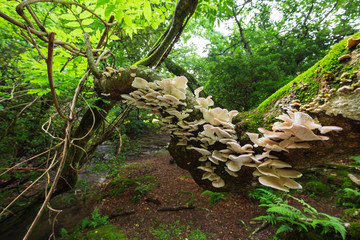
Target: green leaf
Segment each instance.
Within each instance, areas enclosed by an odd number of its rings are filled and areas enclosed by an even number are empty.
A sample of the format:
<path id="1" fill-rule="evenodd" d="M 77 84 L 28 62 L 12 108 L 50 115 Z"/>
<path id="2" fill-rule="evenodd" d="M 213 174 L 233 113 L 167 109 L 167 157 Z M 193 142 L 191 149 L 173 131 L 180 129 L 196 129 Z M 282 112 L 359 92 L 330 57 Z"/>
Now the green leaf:
<path id="1" fill-rule="evenodd" d="M 90 33 L 94 31 L 93 29 L 89 28 L 84 28 L 84 31 L 88 33 Z"/>
<path id="2" fill-rule="evenodd" d="M 79 27 L 79 23 L 75 21 L 67 23 L 66 22 L 66 26 L 73 27 Z"/>
<path id="3" fill-rule="evenodd" d="M 149 1 L 145 1 L 144 6 L 144 13 L 145 19 L 149 22 L 150 22 L 152 14 L 152 11 L 151 6 Z"/>
<path id="4" fill-rule="evenodd" d="M 113 5 L 108 5 L 105 10 L 105 17 L 108 18 L 113 12 L 115 8 L 115 6 Z"/>
<path id="5" fill-rule="evenodd" d="M 85 25 L 89 25 L 94 22 L 94 19 L 86 19 L 82 21 L 82 24 Z"/>
<path id="6" fill-rule="evenodd" d="M 121 22 L 124 16 L 124 14 L 123 10 L 119 9 L 115 12 L 115 17 L 118 22 Z"/>
<path id="7" fill-rule="evenodd" d="M 70 32 L 70 35 L 75 36 L 76 36 L 83 33 L 82 29 L 78 28 Z"/>
<path id="8" fill-rule="evenodd" d="M 79 17 L 81 19 L 83 19 L 88 18 L 92 16 L 92 13 L 88 12 L 89 11 L 85 11 L 81 13 Z"/>
<path id="9" fill-rule="evenodd" d="M 64 15 L 60 15 L 59 18 L 67 20 L 76 20 L 76 17 L 72 14 L 62 14 Z"/>
<path id="10" fill-rule="evenodd" d="M 292 232 L 293 230 L 294 229 L 290 226 L 286 224 L 284 224 L 280 226 L 277 230 L 276 235 L 277 235 L 283 232 Z"/>
<path id="11" fill-rule="evenodd" d="M 119 40 L 120 38 L 119 37 L 115 35 L 111 35 L 110 40 Z"/>
<path id="12" fill-rule="evenodd" d="M 97 3 L 96 7 L 98 7 L 104 5 L 110 1 L 107 0 L 98 0 Z"/>
<path id="13" fill-rule="evenodd" d="M 128 15 L 124 15 L 124 21 L 126 25 L 131 26 L 132 24 L 132 18 Z"/>

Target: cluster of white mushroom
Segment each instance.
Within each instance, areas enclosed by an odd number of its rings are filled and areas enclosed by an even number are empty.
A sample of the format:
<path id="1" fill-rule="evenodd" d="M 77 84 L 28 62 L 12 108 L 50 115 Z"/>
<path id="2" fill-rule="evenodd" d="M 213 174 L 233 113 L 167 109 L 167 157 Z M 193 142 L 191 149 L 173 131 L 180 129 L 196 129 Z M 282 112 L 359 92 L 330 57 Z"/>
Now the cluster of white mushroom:
<path id="1" fill-rule="evenodd" d="M 277 159 L 276 157 L 270 155 L 270 151 L 284 151 L 288 152 L 288 149 L 301 148 L 311 148 L 307 141 L 324 140 L 328 140 L 328 137 L 314 134 L 313 130 L 318 129 L 322 135 L 332 131 L 341 131 L 342 128 L 335 126 L 323 126 L 315 122 L 308 114 L 301 112 L 295 112 L 289 111 L 276 118 L 284 122 L 275 122 L 272 128 L 273 131 L 269 131 L 263 128 L 258 129 L 263 135 L 263 137 L 259 138 L 259 134 L 251 133 L 246 133 L 254 144 L 255 147 L 259 146 L 263 148 L 265 152 L 263 154 L 266 160 L 256 166 L 257 169 L 254 173 L 255 176 L 259 176 L 259 181 L 261 184 L 285 191 L 289 190 L 285 187 L 296 189 L 301 189 L 301 185 L 290 179 L 301 177 L 301 173 L 290 169 L 284 169 L 292 166 Z"/>
<path id="2" fill-rule="evenodd" d="M 193 107 L 200 110 L 203 116 L 201 120 L 189 121 L 185 120 L 193 110 L 185 107 L 186 92 L 187 78 L 179 77 L 152 82 L 148 82 L 144 79 L 135 76 L 132 86 L 137 89 L 128 95 L 122 95 L 127 104 L 133 104 L 140 108 L 146 108 L 163 117 L 163 128 L 180 139 L 177 145 L 184 145 L 188 149 L 196 150 L 202 155 L 198 160 L 205 163 L 197 168 L 205 172 L 202 176 L 203 180 L 207 179 L 211 181 L 213 186 L 219 188 L 225 186 L 225 181 L 214 172 L 220 165 L 230 176 L 238 177 L 237 173 L 244 166 L 257 168 L 252 175 L 258 176 L 261 184 L 285 191 L 289 188 L 300 189 L 301 185 L 291 179 L 301 177 L 301 172 L 290 169 L 290 165 L 271 155 L 270 151 L 287 151 L 293 148 L 307 148 L 311 147 L 304 141 L 327 140 L 326 136 L 317 135 L 312 131 L 317 129 L 323 134 L 333 130 L 340 131 L 341 127 L 330 126 L 324 127 L 317 123 L 307 114 L 300 112 L 291 113 L 280 115 L 277 119 L 284 121 L 273 124 L 273 131 L 269 131 L 263 128 L 258 129 L 264 136 L 259 139 L 259 134 L 247 133 L 254 145 L 248 144 L 242 146 L 238 143 L 234 125 L 231 119 L 239 112 L 218 108 L 208 108 L 215 105 L 210 96 L 206 98 L 199 97 L 202 87 L 195 90 L 197 104 Z M 253 147 L 263 147 L 263 154 L 254 154 Z M 210 150 L 215 143 L 221 143 L 224 149 Z M 190 144 L 195 142 L 196 147 Z"/>
<path id="3" fill-rule="evenodd" d="M 153 113 L 162 116 L 163 129 L 175 135 L 179 140 L 178 145 L 186 145 L 190 138 L 194 137 L 194 132 L 198 131 L 198 126 L 206 122 L 204 120 L 188 121 L 185 120 L 193 110 L 186 108 L 186 103 L 182 100 L 186 100 L 186 94 L 187 80 L 184 76 L 168 79 L 158 80 L 153 82 L 149 82 L 144 79 L 136 76 L 131 86 L 137 89 L 128 95 L 126 94 L 121 95 L 127 104 L 133 104 L 140 108 L 151 109 Z"/>

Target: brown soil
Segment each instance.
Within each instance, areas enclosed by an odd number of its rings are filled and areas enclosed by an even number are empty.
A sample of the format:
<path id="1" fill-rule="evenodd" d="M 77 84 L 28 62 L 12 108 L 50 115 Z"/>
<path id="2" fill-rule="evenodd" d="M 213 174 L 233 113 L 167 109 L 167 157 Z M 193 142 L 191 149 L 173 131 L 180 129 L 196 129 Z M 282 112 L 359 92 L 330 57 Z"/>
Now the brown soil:
<path id="1" fill-rule="evenodd" d="M 250 234 L 264 222 L 252 220 L 252 219 L 265 213 L 264 209 L 258 206 L 258 201 L 250 198 L 246 195 L 229 194 L 227 201 L 221 201 L 217 204 L 211 205 L 208 199 L 209 195 L 202 195 L 203 191 L 193 180 L 188 172 L 178 167 L 172 162 L 172 158 L 164 148 L 160 151 L 151 153 L 149 145 L 165 146 L 171 138 L 165 134 L 156 134 L 148 131 L 143 137 L 141 141 L 144 151 L 140 151 L 135 157 L 134 153 L 128 160 L 130 164 L 123 169 L 122 174 L 131 179 L 147 176 L 154 176 L 158 183 L 154 189 L 141 198 L 138 202 L 134 202 L 135 190 L 137 185 L 127 188 L 124 193 L 116 195 L 110 194 L 112 189 L 116 187 L 108 185 L 109 179 L 103 185 L 104 199 L 94 207 L 100 208 L 102 214 L 112 216 L 109 221 L 117 226 L 130 238 L 136 237 L 140 239 L 155 239 L 155 232 L 150 230 L 157 227 L 161 224 L 173 225 L 177 221 L 182 225 L 187 226 L 187 230 L 177 237 L 171 239 L 187 239 L 187 235 L 192 230 L 199 229 L 206 234 L 207 239 L 267 239 L 275 230 L 269 225 L 253 235 Z M 336 209 L 333 204 L 327 201 L 314 200 L 303 193 L 295 193 L 294 196 L 303 199 L 319 211 L 327 213 L 333 216 L 338 216 L 342 214 L 342 210 Z M 158 211 L 164 208 L 175 208 L 178 207 L 189 207 L 189 209 L 174 211 Z"/>

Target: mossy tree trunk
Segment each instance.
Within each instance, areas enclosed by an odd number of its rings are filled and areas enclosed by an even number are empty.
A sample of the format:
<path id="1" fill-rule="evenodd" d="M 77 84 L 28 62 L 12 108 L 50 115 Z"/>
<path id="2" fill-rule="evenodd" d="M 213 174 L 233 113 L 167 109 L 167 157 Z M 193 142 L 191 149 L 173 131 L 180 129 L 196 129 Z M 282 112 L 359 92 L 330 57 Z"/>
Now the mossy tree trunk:
<path id="1" fill-rule="evenodd" d="M 262 103 L 258 108 L 250 112 L 240 113 L 233 121 L 236 125 L 236 131 L 242 145 L 250 142 L 246 136 L 245 132 L 257 132 L 257 128 L 262 127 L 271 128 L 271 124 L 276 121 L 275 117 L 286 111 L 286 109 L 291 107 L 309 114 L 323 125 L 332 125 L 344 128 L 341 132 L 333 132 L 326 134 L 331 138 L 326 141 L 317 141 L 309 142 L 311 148 L 305 149 L 290 149 L 288 153 L 276 153 L 280 159 L 292 165 L 294 169 L 300 170 L 325 164 L 342 158 L 360 154 L 360 90 L 359 86 L 360 74 L 359 67 L 360 49 L 355 47 L 349 49 L 345 48 L 346 39 L 333 47 L 329 54 L 307 71 L 279 90 Z M 201 179 L 203 172 L 196 168 L 202 164 L 198 160 L 200 154 L 183 146 L 176 145 L 178 139 L 173 135 L 169 148 L 171 154 L 179 166 L 189 171 L 197 183 L 204 188 L 217 191 L 245 192 L 258 184 L 257 179 L 252 174 L 254 168 L 243 167 L 239 173 L 239 177 L 232 177 L 221 171 L 215 172 L 224 179 L 226 183 L 225 187 L 220 189 L 213 188 L 210 181 Z M 191 108 L 194 98 L 193 94 L 187 94 L 187 108 Z M 190 118 L 197 119 L 201 117 L 198 110 L 194 109 Z M 337 60 L 346 53 L 351 57 L 346 60 Z M 293 106 L 295 102 L 299 102 L 297 107 Z M 216 145 L 212 148 L 224 147 Z M 118 90 L 117 94 L 124 93 Z M 153 80 L 145 77 L 148 81 Z M 98 88 L 99 93 L 103 90 Z"/>

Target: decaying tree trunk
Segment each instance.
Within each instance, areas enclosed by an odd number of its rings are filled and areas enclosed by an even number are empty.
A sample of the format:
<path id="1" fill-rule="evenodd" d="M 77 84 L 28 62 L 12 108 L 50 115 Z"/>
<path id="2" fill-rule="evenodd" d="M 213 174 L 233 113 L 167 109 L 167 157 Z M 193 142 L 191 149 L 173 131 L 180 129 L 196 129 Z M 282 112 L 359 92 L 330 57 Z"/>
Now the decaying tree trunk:
<path id="1" fill-rule="evenodd" d="M 342 41 L 333 48 L 327 56 L 310 69 L 279 90 L 253 111 L 239 114 L 234 120 L 238 137 L 241 145 L 251 143 L 244 132 L 255 132 L 258 127 L 264 127 L 271 128 L 271 124 L 276 121 L 275 117 L 289 109 L 306 112 L 323 125 L 340 126 L 343 130 L 339 132 L 332 132 L 325 134 L 331 138 L 325 141 L 309 141 L 310 148 L 300 149 L 291 149 L 287 152 L 273 153 L 281 160 L 290 164 L 295 169 L 299 170 L 322 165 L 341 158 L 360 154 L 360 89 L 359 85 L 360 73 L 358 67 L 360 56 L 360 50 L 354 46 L 349 49 L 345 47 L 347 41 Z M 223 188 L 214 188 L 209 180 L 202 180 L 203 171 L 197 168 L 202 163 L 198 161 L 201 154 L 184 146 L 176 145 L 179 141 L 174 134 L 169 147 L 169 151 L 179 166 L 189 171 L 195 180 L 201 187 L 215 191 L 245 192 L 258 184 L 257 178 L 253 176 L 253 168 L 243 166 L 238 173 L 239 177 L 233 177 L 220 170 L 214 171 L 227 182 Z M 201 118 L 199 111 L 194 108 L 188 121 Z M 194 96 L 188 92 L 186 101 L 190 109 L 194 104 Z M 131 92 L 130 87 L 123 91 L 115 91 L 117 96 Z M 109 93 L 108 88 L 97 87 L 99 93 Z M 338 59 L 348 53 L 350 57 L 344 60 Z M 211 150 L 222 147 L 215 144 Z M 150 82 L 152 78 L 142 77 Z M 129 84 L 133 81 L 124 81 Z M 125 89 L 123 84 L 121 89 Z"/>

